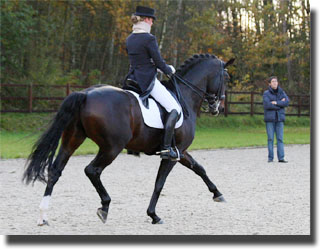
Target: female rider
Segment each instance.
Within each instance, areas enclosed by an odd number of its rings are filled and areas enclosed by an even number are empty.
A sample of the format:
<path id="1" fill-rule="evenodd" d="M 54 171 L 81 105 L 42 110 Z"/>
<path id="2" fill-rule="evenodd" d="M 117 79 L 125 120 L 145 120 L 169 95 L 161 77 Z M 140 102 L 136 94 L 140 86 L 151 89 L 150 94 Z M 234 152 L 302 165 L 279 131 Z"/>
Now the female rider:
<path id="1" fill-rule="evenodd" d="M 160 53 L 155 35 L 150 34 L 151 27 L 156 18 L 154 14 L 155 10 L 151 8 L 141 6 L 137 6 L 136 11 L 131 18 L 133 25 L 133 32 L 126 38 L 126 47 L 130 62 L 130 67 L 127 79 L 133 81 L 138 84 L 142 92 L 139 96 L 147 107 L 147 98 L 150 95 L 165 108 L 168 113 L 164 128 L 165 130 L 163 143 L 160 158 L 165 159 L 175 160 L 178 158 L 178 154 L 172 149 L 171 145 L 174 133 L 175 125 L 181 112 L 181 107 L 167 90 L 156 77 L 157 73 L 157 68 L 167 75 L 171 75 L 175 73 L 175 68 L 171 65 L 167 65 L 160 54 Z"/>

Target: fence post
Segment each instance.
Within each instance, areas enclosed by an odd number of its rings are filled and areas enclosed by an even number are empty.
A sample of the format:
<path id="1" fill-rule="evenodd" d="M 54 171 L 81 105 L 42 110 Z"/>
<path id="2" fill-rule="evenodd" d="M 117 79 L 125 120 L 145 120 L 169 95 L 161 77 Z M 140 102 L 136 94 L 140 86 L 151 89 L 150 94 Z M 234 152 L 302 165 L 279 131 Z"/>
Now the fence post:
<path id="1" fill-rule="evenodd" d="M 30 112 L 31 114 L 32 110 L 32 98 L 33 100 L 32 92 L 32 83 L 30 83 L 28 91 L 28 112 Z"/>
<path id="2" fill-rule="evenodd" d="M 67 97 L 70 93 L 70 85 L 71 84 L 67 83 L 66 88 L 66 95 Z"/>
<path id="3" fill-rule="evenodd" d="M 298 117 L 302 116 L 301 115 L 301 99 L 299 94 L 298 96 Z"/>
<path id="4" fill-rule="evenodd" d="M 254 99 L 254 94 L 252 90 L 251 93 L 251 102 L 250 106 L 251 104 L 250 109 L 250 115 L 253 116 L 254 114 L 254 109 L 253 105 Z"/>
<path id="5" fill-rule="evenodd" d="M 228 95 L 226 90 L 225 93 L 225 98 L 224 107 L 225 105 L 224 110 L 224 114 L 226 118 L 228 115 Z"/>

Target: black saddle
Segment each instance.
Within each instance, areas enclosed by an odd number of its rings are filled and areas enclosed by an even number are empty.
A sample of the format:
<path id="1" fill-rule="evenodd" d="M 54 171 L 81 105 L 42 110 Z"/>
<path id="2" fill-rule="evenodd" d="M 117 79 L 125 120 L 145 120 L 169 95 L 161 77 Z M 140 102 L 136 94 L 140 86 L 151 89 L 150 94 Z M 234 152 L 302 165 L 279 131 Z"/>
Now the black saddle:
<path id="1" fill-rule="evenodd" d="M 135 92 L 140 95 L 142 92 L 138 84 L 139 83 L 137 83 L 134 81 L 130 80 L 126 80 L 123 86 L 124 91 L 125 90 L 129 90 Z"/>

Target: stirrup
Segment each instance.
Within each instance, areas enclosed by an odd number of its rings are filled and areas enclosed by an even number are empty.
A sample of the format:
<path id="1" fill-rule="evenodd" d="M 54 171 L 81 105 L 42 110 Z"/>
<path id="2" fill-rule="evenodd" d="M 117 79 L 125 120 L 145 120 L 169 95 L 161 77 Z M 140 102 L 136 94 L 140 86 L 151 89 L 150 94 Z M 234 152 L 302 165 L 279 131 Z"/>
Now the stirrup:
<path id="1" fill-rule="evenodd" d="M 170 159 L 172 161 L 180 161 L 181 157 L 180 153 L 177 147 L 175 145 L 175 149 L 177 156 L 177 158 L 171 158 L 169 154 L 172 148 L 173 151 L 173 148 L 171 147 L 168 149 L 163 150 L 156 152 L 156 155 L 161 155 L 159 156 L 163 159 Z M 168 155 L 163 155 L 164 153 L 168 153 Z"/>
<path id="2" fill-rule="evenodd" d="M 180 153 L 177 147 L 175 146 L 176 151 L 178 156 L 176 159 L 176 161 L 180 161 Z"/>

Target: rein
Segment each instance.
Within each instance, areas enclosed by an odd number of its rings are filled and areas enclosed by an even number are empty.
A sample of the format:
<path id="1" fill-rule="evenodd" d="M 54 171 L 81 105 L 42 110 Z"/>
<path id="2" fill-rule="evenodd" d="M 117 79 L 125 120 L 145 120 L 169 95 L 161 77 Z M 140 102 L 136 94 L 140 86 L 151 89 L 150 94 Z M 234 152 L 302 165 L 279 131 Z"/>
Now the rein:
<path id="1" fill-rule="evenodd" d="M 203 99 L 207 97 L 211 97 L 212 96 L 198 87 L 194 85 L 188 81 L 184 79 L 180 76 L 176 74 L 173 74 L 172 77 L 174 82 L 176 83 L 175 79 L 173 78 L 177 78 L 182 83 L 188 87 L 192 90 Z"/>

